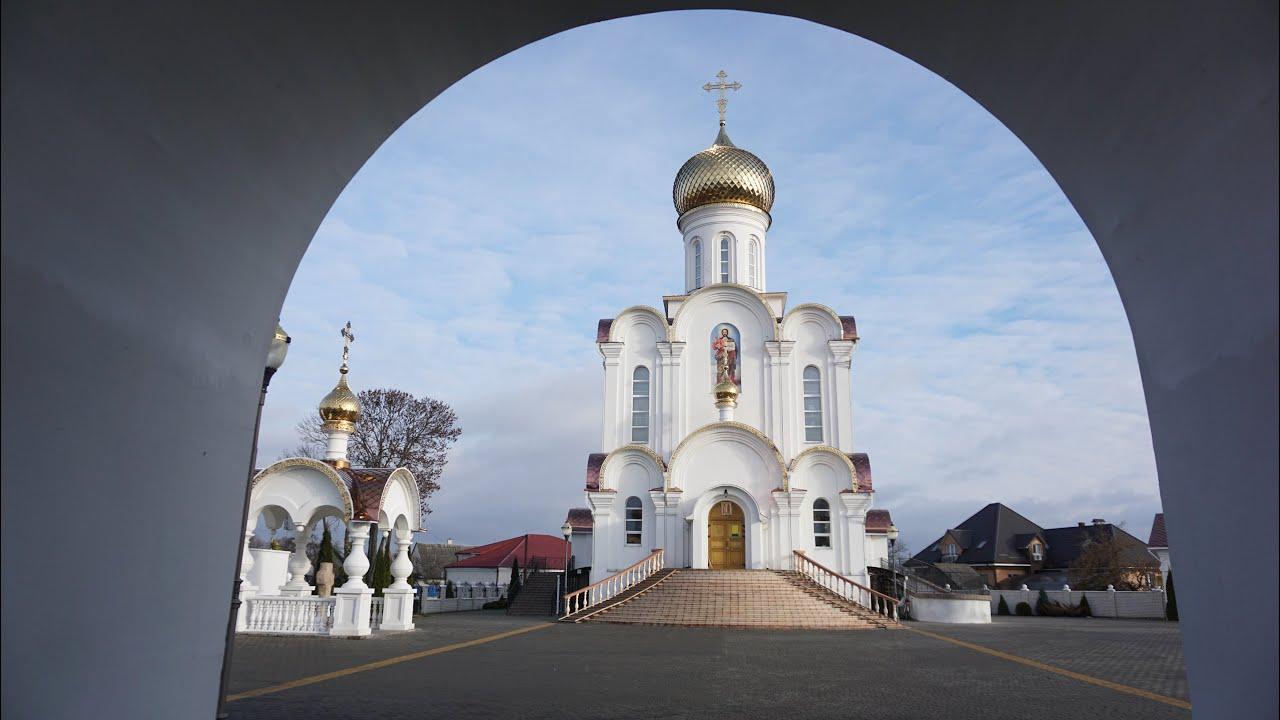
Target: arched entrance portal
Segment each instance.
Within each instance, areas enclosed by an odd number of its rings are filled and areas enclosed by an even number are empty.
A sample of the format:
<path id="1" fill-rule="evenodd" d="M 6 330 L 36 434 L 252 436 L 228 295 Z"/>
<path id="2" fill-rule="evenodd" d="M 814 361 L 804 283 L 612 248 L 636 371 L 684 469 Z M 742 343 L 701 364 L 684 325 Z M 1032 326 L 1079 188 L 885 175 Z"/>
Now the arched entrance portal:
<path id="1" fill-rule="evenodd" d="M 730 500 L 721 500 L 710 509 L 708 520 L 708 568 L 717 570 L 734 569 L 746 569 L 746 544 L 745 515 L 741 506 Z"/>

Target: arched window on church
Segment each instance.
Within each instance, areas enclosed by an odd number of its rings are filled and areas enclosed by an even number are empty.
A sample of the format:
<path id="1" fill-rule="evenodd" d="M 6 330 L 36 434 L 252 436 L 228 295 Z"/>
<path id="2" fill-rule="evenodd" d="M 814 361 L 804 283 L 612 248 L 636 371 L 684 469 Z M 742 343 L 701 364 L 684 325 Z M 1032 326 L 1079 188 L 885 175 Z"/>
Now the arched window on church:
<path id="1" fill-rule="evenodd" d="M 814 500 L 813 511 L 814 543 L 815 547 L 831 547 L 831 515 L 830 506 L 827 500 L 821 498 Z"/>
<path id="2" fill-rule="evenodd" d="M 760 287 L 758 276 L 758 242 L 755 238 L 751 238 L 749 245 L 748 270 L 749 284 L 752 288 L 759 289 Z"/>
<path id="3" fill-rule="evenodd" d="M 702 247 L 700 239 L 693 240 L 693 276 L 694 280 L 693 285 L 695 289 L 701 288 L 703 284 Z"/>
<path id="4" fill-rule="evenodd" d="M 806 442 L 822 442 L 823 434 L 821 383 L 819 371 L 815 366 L 810 365 L 803 370 L 803 400 Z"/>
<path id="5" fill-rule="evenodd" d="M 631 440 L 635 443 L 647 443 L 649 439 L 649 428 L 650 372 L 646 366 L 637 366 L 633 373 L 632 402 L 632 419 Z"/>
<path id="6" fill-rule="evenodd" d="M 727 235 L 720 238 L 720 282 L 725 283 L 730 282 L 730 239 Z"/>
<path id="7" fill-rule="evenodd" d="M 627 545 L 642 545 L 643 510 L 642 502 L 639 497 L 632 496 L 627 499 L 625 506 L 625 529 Z"/>

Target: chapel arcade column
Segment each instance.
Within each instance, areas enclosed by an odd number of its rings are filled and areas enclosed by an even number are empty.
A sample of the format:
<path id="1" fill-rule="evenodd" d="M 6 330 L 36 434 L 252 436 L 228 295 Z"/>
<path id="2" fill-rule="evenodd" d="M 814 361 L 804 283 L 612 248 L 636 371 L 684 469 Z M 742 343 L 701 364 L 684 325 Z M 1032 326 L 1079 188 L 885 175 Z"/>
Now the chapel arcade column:
<path id="1" fill-rule="evenodd" d="M 364 583 L 363 577 L 371 564 L 364 551 L 364 544 L 369 536 L 371 522 L 354 520 L 349 523 L 348 535 L 351 539 L 351 549 L 342 565 L 348 579 L 343 586 L 334 591 L 335 598 L 334 623 L 330 634 L 336 636 L 365 636 L 371 633 L 370 622 L 373 590 Z"/>
<path id="2" fill-rule="evenodd" d="M 413 570 L 413 565 L 408 555 L 412 539 L 412 531 L 397 529 L 393 533 L 396 547 L 391 569 L 393 583 L 383 591 L 384 607 L 383 619 L 379 629 L 404 631 L 414 629 L 413 610 L 414 589 L 408 584 L 407 579 Z"/>
<path id="3" fill-rule="evenodd" d="M 288 563 L 290 578 L 280 591 L 280 595 L 300 597 L 311 595 L 314 587 L 307 584 L 306 577 L 311 568 L 309 559 L 306 552 L 307 544 L 307 525 L 300 523 L 293 524 L 295 546 Z"/>

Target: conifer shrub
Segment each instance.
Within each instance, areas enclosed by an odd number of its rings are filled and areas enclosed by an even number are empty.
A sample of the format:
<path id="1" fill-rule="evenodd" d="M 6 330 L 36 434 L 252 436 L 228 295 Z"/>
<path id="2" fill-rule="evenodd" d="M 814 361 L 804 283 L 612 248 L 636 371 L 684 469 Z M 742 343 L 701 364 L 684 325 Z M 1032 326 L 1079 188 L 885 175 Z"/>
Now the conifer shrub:
<path id="1" fill-rule="evenodd" d="M 1045 590 L 1041 588 L 1038 593 L 1035 610 L 1037 615 L 1048 615 L 1053 614 L 1050 605 L 1050 601 Z"/>
<path id="2" fill-rule="evenodd" d="M 513 558 L 511 568 L 511 577 L 508 585 L 507 594 L 507 598 L 509 602 L 513 601 L 519 593 L 521 589 L 520 568 L 518 559 Z"/>
<path id="3" fill-rule="evenodd" d="M 1032 607 L 1026 602 L 1019 602 L 1015 607 L 1015 614 L 1018 616 L 1032 616 L 1033 614 Z"/>
<path id="4" fill-rule="evenodd" d="M 1082 598 L 1078 608 L 1080 617 L 1091 617 L 1092 615 L 1091 608 L 1087 596 L 1082 594 Z"/>
<path id="5" fill-rule="evenodd" d="M 997 611 L 997 615 L 1002 616 L 1009 616 L 1011 613 L 1005 598 L 1002 595 L 999 600 Z"/>

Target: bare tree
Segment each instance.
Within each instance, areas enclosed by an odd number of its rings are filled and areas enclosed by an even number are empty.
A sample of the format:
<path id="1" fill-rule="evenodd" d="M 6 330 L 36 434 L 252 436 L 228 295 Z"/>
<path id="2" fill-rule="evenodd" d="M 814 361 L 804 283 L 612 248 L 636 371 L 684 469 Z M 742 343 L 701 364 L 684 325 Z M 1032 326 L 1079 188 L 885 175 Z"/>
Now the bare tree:
<path id="1" fill-rule="evenodd" d="M 413 473 L 418 485 L 423 515 L 430 513 L 428 499 L 439 487 L 439 480 L 446 464 L 448 451 L 461 435 L 456 414 L 446 403 L 427 396 L 417 398 L 404 391 L 387 388 L 360 391 L 361 417 L 349 442 L 348 457 L 354 467 L 405 467 Z M 320 417 L 317 413 L 298 423 L 297 428 L 302 444 L 286 455 L 292 457 L 323 458 L 327 439 Z"/>
<path id="2" fill-rule="evenodd" d="M 1069 583 L 1073 589 L 1088 590 L 1106 590 L 1109 585 L 1118 590 L 1132 590 L 1151 589 L 1153 570 L 1158 570 L 1158 562 L 1145 551 L 1145 547 L 1126 542 L 1118 529 L 1114 532 L 1106 532 L 1099 528 L 1094 528 L 1082 543 L 1081 552 L 1069 565 L 1068 574 Z"/>

